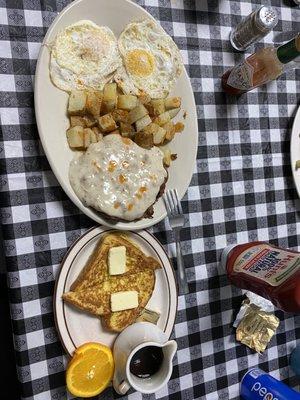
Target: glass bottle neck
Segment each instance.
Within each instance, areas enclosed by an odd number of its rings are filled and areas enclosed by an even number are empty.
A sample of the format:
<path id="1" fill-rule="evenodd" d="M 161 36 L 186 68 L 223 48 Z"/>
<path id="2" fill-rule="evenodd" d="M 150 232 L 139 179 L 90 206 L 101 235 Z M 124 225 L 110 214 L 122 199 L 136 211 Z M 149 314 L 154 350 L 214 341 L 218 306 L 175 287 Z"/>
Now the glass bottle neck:
<path id="1" fill-rule="evenodd" d="M 277 48 L 277 56 L 279 60 L 282 64 L 286 64 L 300 56 L 300 32 L 297 36 L 290 41 L 281 46 Z"/>

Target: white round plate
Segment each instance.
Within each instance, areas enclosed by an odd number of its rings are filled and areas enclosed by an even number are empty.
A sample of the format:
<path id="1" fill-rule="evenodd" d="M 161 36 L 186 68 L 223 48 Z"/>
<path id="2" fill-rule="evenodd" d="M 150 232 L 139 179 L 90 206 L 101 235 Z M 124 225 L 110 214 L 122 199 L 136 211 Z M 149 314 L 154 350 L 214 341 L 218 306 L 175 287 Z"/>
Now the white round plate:
<path id="1" fill-rule="evenodd" d="M 124 230 L 141 229 L 154 225 L 166 217 L 166 211 L 162 199 L 155 204 L 153 218 L 147 218 L 134 222 L 124 222 L 114 223 L 103 218 L 93 209 L 83 205 L 74 192 L 69 182 L 68 175 L 69 164 L 75 153 L 68 147 L 65 131 L 70 126 L 66 114 L 68 94 L 56 88 L 52 83 L 49 76 L 49 67 L 50 53 L 47 45 L 53 42 L 58 32 L 67 26 L 81 19 L 89 19 L 100 25 L 111 27 L 117 38 L 129 21 L 154 18 L 141 7 L 128 0 L 77 0 L 72 3 L 61 12 L 54 21 L 48 31 L 41 47 L 37 64 L 35 82 L 35 108 L 38 130 L 43 147 L 52 169 L 61 186 L 72 201 L 88 216 L 100 224 Z M 169 177 L 166 188 L 177 188 L 181 200 L 189 185 L 195 165 L 198 140 L 198 130 L 196 108 L 192 88 L 187 74 L 184 70 L 171 95 L 182 96 L 182 109 L 187 111 L 187 116 L 185 121 L 185 131 L 176 136 L 169 146 L 170 150 L 179 156 L 169 169 Z"/>
<path id="2" fill-rule="evenodd" d="M 99 240 L 103 234 L 112 231 L 110 228 L 96 227 L 89 230 L 74 243 L 68 251 L 62 262 L 54 293 L 54 310 L 56 326 L 60 336 L 61 341 L 67 353 L 71 356 L 77 347 L 84 343 L 93 341 L 102 343 L 108 346 L 112 346 L 117 335 L 102 328 L 100 319 L 73 307 L 69 305 L 62 300 L 62 294 L 68 291 L 84 266 Z M 146 255 L 154 257 L 160 261 L 162 269 L 156 271 L 156 281 L 153 293 L 147 305 L 151 309 L 160 312 L 160 317 L 158 321 L 158 326 L 170 337 L 174 324 L 177 308 L 177 288 L 173 269 L 170 261 L 162 246 L 155 237 L 146 231 L 141 231 L 137 232 L 128 232 L 131 238 L 142 250 Z"/>
<path id="3" fill-rule="evenodd" d="M 300 196 L 300 169 L 296 170 L 295 164 L 296 165 L 296 160 L 300 160 L 300 107 L 299 107 L 295 116 L 293 125 L 291 138 L 290 145 L 291 165 L 293 176 L 294 181 L 299 198 Z"/>

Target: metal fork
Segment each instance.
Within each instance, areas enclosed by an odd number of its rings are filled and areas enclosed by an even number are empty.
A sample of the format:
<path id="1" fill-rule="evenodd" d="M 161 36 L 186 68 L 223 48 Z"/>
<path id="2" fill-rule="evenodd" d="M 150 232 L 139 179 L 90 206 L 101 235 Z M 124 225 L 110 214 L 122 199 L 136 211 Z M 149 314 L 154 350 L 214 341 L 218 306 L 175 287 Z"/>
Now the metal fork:
<path id="1" fill-rule="evenodd" d="M 178 278 L 179 294 L 187 294 L 189 291 L 186 275 L 181 246 L 180 236 L 180 232 L 185 223 L 185 221 L 181 204 L 179 200 L 177 189 L 171 189 L 166 192 L 163 196 L 167 212 L 170 225 L 173 231 L 175 236 L 177 257 L 177 272 Z"/>

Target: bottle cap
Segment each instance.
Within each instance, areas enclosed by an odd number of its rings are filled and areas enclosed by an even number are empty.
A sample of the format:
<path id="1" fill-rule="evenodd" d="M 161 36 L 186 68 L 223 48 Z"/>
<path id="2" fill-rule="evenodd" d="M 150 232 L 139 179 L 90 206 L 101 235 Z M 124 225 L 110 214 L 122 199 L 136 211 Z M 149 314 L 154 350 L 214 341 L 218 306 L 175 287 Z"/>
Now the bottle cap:
<path id="1" fill-rule="evenodd" d="M 257 26 L 262 32 L 266 31 L 270 31 L 277 25 L 278 21 L 278 16 L 276 11 L 274 8 L 266 6 L 262 6 L 259 11 L 257 15 L 256 22 Z"/>
<path id="2" fill-rule="evenodd" d="M 220 260 L 220 264 L 223 270 L 226 271 L 226 263 L 228 255 L 233 248 L 237 246 L 237 244 L 232 244 L 234 245 L 230 245 L 223 249 Z"/>

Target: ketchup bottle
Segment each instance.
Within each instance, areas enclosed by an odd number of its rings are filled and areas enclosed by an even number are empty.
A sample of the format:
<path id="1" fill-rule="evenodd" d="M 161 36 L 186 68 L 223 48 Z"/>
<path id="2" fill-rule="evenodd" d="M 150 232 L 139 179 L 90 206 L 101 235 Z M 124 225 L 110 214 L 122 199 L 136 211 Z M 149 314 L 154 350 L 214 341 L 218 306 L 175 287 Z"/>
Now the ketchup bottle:
<path id="1" fill-rule="evenodd" d="M 282 249 L 265 242 L 260 241 L 245 244 L 226 247 L 223 251 L 221 257 L 221 263 L 227 273 L 229 280 L 237 287 L 248 290 L 268 299 L 277 307 L 287 312 L 300 313 L 300 253 L 290 250 Z"/>

